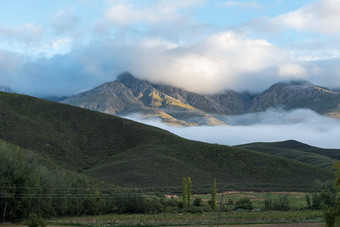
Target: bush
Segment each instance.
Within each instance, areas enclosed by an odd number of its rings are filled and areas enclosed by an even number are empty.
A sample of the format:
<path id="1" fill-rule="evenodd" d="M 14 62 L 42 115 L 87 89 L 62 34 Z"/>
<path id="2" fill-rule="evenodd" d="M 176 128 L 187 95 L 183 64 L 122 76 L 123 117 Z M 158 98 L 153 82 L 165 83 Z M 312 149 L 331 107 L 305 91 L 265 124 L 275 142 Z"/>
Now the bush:
<path id="1" fill-rule="evenodd" d="M 31 213 L 28 218 L 27 222 L 26 222 L 29 227 L 40 227 L 38 226 L 45 227 L 46 225 L 46 224 L 43 218 L 39 217 L 38 216 L 37 214 L 33 213 Z"/>
<path id="2" fill-rule="evenodd" d="M 333 189 L 325 189 L 327 190 L 323 190 L 319 193 L 316 193 L 316 192 L 310 195 L 306 195 L 306 199 L 307 207 L 308 209 L 317 210 L 321 210 L 327 208 L 325 207 L 330 207 L 335 205 L 336 195 L 336 191 Z"/>
<path id="3" fill-rule="evenodd" d="M 237 201 L 236 201 L 235 205 L 234 210 L 240 210 L 238 209 L 245 210 L 251 210 L 253 209 L 253 205 L 249 198 L 243 198 L 241 199 Z"/>
<path id="4" fill-rule="evenodd" d="M 288 196 L 284 195 L 286 196 L 281 196 L 277 199 L 273 201 L 271 198 L 264 199 L 266 200 L 264 202 L 265 206 L 265 210 L 273 210 L 282 211 L 286 211 L 290 210 L 289 202 L 288 200 Z"/>
<path id="5" fill-rule="evenodd" d="M 273 208 L 273 204 L 272 199 L 268 197 L 268 198 L 265 199 L 264 204 L 264 209 L 267 210 L 272 210 Z"/>
<path id="6" fill-rule="evenodd" d="M 187 208 L 184 210 L 185 212 L 190 213 L 200 213 L 200 214 L 204 212 L 202 211 L 204 211 L 202 207 L 198 207 L 194 206 L 193 207 Z"/>
<path id="7" fill-rule="evenodd" d="M 232 205 L 230 206 L 234 205 L 234 201 L 232 199 L 228 199 L 227 204 L 228 205 Z"/>
<path id="8" fill-rule="evenodd" d="M 336 217 L 336 209 L 333 207 L 329 207 L 331 208 L 327 208 L 324 213 L 324 217 L 326 224 L 327 227 L 333 227 L 335 223 Z"/>
<path id="9" fill-rule="evenodd" d="M 199 207 L 201 206 L 201 202 L 202 202 L 201 198 L 196 198 L 193 203 L 194 206 Z"/>
<path id="10" fill-rule="evenodd" d="M 178 207 L 181 209 L 185 208 L 184 207 L 183 202 L 181 201 L 178 202 Z"/>

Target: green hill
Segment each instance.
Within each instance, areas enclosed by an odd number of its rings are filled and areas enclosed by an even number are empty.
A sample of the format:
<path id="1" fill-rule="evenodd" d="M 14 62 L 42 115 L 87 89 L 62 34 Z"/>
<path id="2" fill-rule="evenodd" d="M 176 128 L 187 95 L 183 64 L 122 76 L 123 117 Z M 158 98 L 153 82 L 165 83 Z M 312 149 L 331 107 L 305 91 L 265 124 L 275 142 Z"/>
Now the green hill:
<path id="1" fill-rule="evenodd" d="M 97 178 L 116 185 L 139 187 L 161 187 L 180 186 L 182 176 L 191 176 L 195 185 L 211 185 L 212 179 L 216 178 L 217 182 L 224 183 L 228 188 L 254 190 L 313 190 L 316 185 L 329 180 L 334 177 L 332 172 L 304 163 L 261 153 L 232 147 L 204 143 L 187 140 L 160 129 L 110 115 L 22 95 L 0 92 L 0 138 L 8 142 L 33 151 L 66 169 Z"/>
<path id="2" fill-rule="evenodd" d="M 340 160 L 340 149 L 326 149 L 315 147 L 296 141 L 292 140 L 279 142 L 269 143 L 255 143 L 240 145 L 235 147 L 266 153 L 299 161 L 313 165 L 322 168 L 326 169 L 331 170 L 336 160 Z"/>

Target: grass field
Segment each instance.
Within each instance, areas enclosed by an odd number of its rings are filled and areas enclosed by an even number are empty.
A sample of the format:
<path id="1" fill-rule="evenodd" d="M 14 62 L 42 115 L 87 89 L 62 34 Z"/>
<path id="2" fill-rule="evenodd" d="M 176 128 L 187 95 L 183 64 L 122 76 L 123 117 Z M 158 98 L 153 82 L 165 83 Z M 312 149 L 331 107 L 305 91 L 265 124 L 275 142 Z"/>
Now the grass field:
<path id="1" fill-rule="evenodd" d="M 218 217 L 218 212 L 209 212 L 211 213 L 195 214 L 186 213 L 174 214 L 170 213 L 154 214 L 136 214 L 110 215 L 82 217 L 63 218 L 51 220 L 48 221 L 49 224 L 58 225 L 81 225 L 104 226 L 120 226 L 147 225 L 158 226 L 201 225 L 215 225 Z M 301 211 L 279 212 L 269 211 L 267 212 L 222 212 L 221 215 L 220 224 L 226 225 L 227 224 L 259 224 L 270 223 L 268 224 L 277 223 L 302 223 L 323 222 L 323 211 Z"/>
<path id="2" fill-rule="evenodd" d="M 246 211 L 238 211 L 222 212 L 220 222 L 223 226 L 231 224 L 255 224 L 299 223 L 318 223 L 323 222 L 323 211 L 319 211 L 303 210 L 306 206 L 305 197 L 305 193 L 293 192 L 273 192 L 267 193 L 247 192 L 231 191 L 224 193 L 223 201 L 224 203 L 231 199 L 236 201 L 242 198 L 250 198 L 257 211 L 248 212 Z M 218 211 L 214 212 L 194 213 L 184 213 L 170 212 L 158 214 L 116 214 L 96 216 L 69 217 L 49 220 L 48 223 L 55 225 L 78 225 L 101 226 L 160 226 L 180 226 L 215 225 L 218 217 Z M 288 196 L 291 211 L 263 211 L 264 205 L 264 199 L 269 198 L 276 199 L 284 195 Z M 196 198 L 201 198 L 206 205 L 211 195 L 197 194 L 192 196 L 192 201 Z M 175 199 L 180 201 L 181 197 L 174 196 Z M 221 194 L 218 194 L 217 199 L 219 202 Z M 319 223 L 313 226 L 320 226 Z"/>
<path id="3" fill-rule="evenodd" d="M 289 204 L 291 209 L 294 210 L 300 210 L 305 208 L 306 206 L 306 202 L 305 197 L 306 193 L 298 192 L 251 192 L 233 191 L 229 191 L 224 193 L 223 198 L 223 203 L 228 203 L 226 202 L 230 199 L 234 201 L 234 202 L 242 198 L 249 198 L 253 204 L 254 208 L 264 209 L 264 203 L 265 199 L 270 198 L 274 200 L 278 199 L 279 197 L 286 196 L 288 197 Z M 193 195 L 192 201 L 196 198 L 201 198 L 203 202 L 207 202 L 211 199 L 211 195 L 209 194 L 205 194 L 201 195 Z M 218 193 L 217 197 L 217 201 L 219 202 L 221 197 L 221 193 Z"/>
<path id="4" fill-rule="evenodd" d="M 222 202 L 225 203 L 229 200 L 237 201 L 242 198 L 249 198 L 252 202 L 256 211 L 237 211 L 221 212 L 220 226 L 237 226 L 258 227 L 262 226 L 271 227 L 302 227 L 309 226 L 318 227 L 324 226 L 323 219 L 323 211 L 305 210 L 306 204 L 305 197 L 306 193 L 296 192 L 251 192 L 229 191 L 224 193 Z M 184 226 L 215 226 L 218 218 L 218 211 L 198 213 L 179 213 L 175 210 L 172 212 L 167 212 L 152 214 L 115 214 L 91 216 L 82 216 L 57 218 L 46 220 L 48 225 L 52 227 L 63 226 L 92 226 L 96 227 L 103 226 Z M 264 201 L 266 198 L 277 199 L 282 196 L 288 196 L 289 205 L 291 209 L 288 211 L 264 211 Z M 192 201 L 197 198 L 201 198 L 204 206 L 206 206 L 211 197 L 207 194 L 196 194 L 192 196 Z M 0 227 L 20 227 L 24 225 L 1 225 Z M 181 200 L 181 196 L 171 196 L 176 200 Z M 217 199 L 219 202 L 221 194 L 217 194 Z"/>

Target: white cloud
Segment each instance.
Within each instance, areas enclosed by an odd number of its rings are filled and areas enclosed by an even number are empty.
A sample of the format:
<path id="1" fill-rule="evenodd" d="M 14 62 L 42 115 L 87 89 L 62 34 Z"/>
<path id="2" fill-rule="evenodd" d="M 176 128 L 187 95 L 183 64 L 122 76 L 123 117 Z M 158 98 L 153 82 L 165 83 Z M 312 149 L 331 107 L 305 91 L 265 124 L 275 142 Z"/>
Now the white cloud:
<path id="1" fill-rule="evenodd" d="M 200 41 L 190 44 L 180 44 L 161 39 L 124 40 L 116 39 L 92 43 L 87 46 L 77 48 L 64 55 L 57 58 L 48 59 L 28 60 L 26 66 L 18 69 L 16 73 L 27 82 L 27 90 L 34 85 L 39 77 L 54 77 L 56 68 L 64 74 L 59 76 L 60 82 L 55 81 L 53 85 L 56 89 L 47 89 L 48 85 L 35 88 L 45 92 L 56 92 L 60 93 L 72 85 L 65 86 L 65 81 L 60 80 L 71 81 L 83 90 L 70 89 L 67 93 L 74 92 L 80 92 L 86 89 L 90 89 L 101 83 L 114 80 L 116 75 L 127 70 L 139 78 L 148 80 L 152 82 L 176 86 L 192 91 L 205 94 L 217 93 L 222 92 L 226 89 L 232 89 L 240 91 L 246 90 L 259 92 L 264 90 L 274 83 L 283 79 L 305 78 L 304 67 L 290 59 L 289 55 L 265 40 L 248 38 L 233 32 L 216 34 Z M 67 38 L 52 42 L 55 49 L 60 52 L 73 42 Z M 80 79 L 82 74 L 88 81 Z M 73 78 L 64 78 L 69 76 L 78 75 Z M 41 80 L 45 83 L 51 82 L 48 80 Z"/>
<path id="2" fill-rule="evenodd" d="M 250 8 L 261 8 L 261 6 L 258 2 L 254 1 L 239 1 L 229 0 L 227 1 L 223 4 L 223 5 L 227 7 L 233 7 Z"/>
<path id="3" fill-rule="evenodd" d="M 202 3 L 201 0 L 196 1 L 192 0 L 176 0 L 170 1 L 163 0 L 155 2 L 157 3 L 155 4 L 146 5 L 142 3 L 138 4 L 130 4 L 127 2 L 118 2 L 118 4 L 114 4 L 107 12 L 105 16 L 108 22 L 115 24 L 122 25 L 126 25 L 138 22 L 145 22 L 151 24 L 156 24 L 163 23 L 166 21 L 176 21 L 185 17 L 186 17 L 180 10 L 186 9 Z"/>
<path id="4" fill-rule="evenodd" d="M 15 40 L 24 42 L 28 44 L 40 41 L 42 37 L 44 32 L 43 28 L 37 25 L 31 23 L 25 24 L 17 27 L 0 27 L 0 39 L 1 37 L 8 41 Z"/>
<path id="5" fill-rule="evenodd" d="M 295 140 L 315 146 L 326 148 L 340 148 L 340 140 L 338 139 L 340 132 L 340 119 L 332 119 L 319 115 L 311 110 L 301 109 L 286 111 L 271 109 L 264 112 L 234 116 L 228 116 L 227 122 L 229 122 L 233 125 L 221 126 L 205 126 L 183 127 L 168 126 L 159 121 L 151 120 L 143 120 L 134 115 L 128 118 L 165 129 L 182 137 L 194 140 L 227 145 L 236 145 L 255 142 L 274 142 L 286 140 Z"/>
<path id="6" fill-rule="evenodd" d="M 100 22 L 110 30 L 106 33 L 92 33 L 94 29 L 86 28 L 92 32 L 85 31 L 83 27 L 79 28 L 79 20 L 73 8 L 61 10 L 51 17 L 49 26 L 54 27 L 43 28 L 33 24 L 28 24 L 13 28 L 0 28 L 0 38 L 6 36 L 6 40 L 32 40 L 39 40 L 31 49 L 16 44 L 10 46 L 20 52 L 26 67 L 19 66 L 12 70 L 13 78 L 20 79 L 20 89 L 25 90 L 24 81 L 28 91 L 31 87 L 44 92 L 64 93 L 79 92 L 91 88 L 101 83 L 114 80 L 116 75 L 126 70 L 130 71 L 137 77 L 155 82 L 176 86 L 200 93 L 214 93 L 221 92 L 225 89 L 248 90 L 255 92 L 260 92 L 277 82 L 288 79 L 305 79 L 322 86 L 340 86 L 339 62 L 340 50 L 335 44 L 329 44 L 324 47 L 314 43 L 302 48 L 300 43 L 293 47 L 280 47 L 275 45 L 263 38 L 251 38 L 223 28 L 225 32 L 201 25 L 193 19 L 192 9 L 202 3 L 204 0 L 146 1 L 108 1 L 109 6 Z M 58 77 L 61 81 L 53 80 L 55 89 L 46 89 L 50 86 L 34 86 L 38 82 L 36 78 L 57 77 L 54 72 L 57 66 L 63 74 Z M 292 23 L 285 15 L 274 18 L 267 18 L 267 25 L 275 29 L 280 25 Z M 301 15 L 308 11 L 315 14 L 314 9 L 319 4 L 330 4 L 330 0 L 311 4 L 289 14 Z M 240 3 L 256 3 L 256 1 L 226 1 L 231 6 Z M 65 82 L 77 84 L 78 89 L 72 89 L 70 85 L 65 86 Z M 3 62 L 0 71 L 8 71 Z M 72 30 L 80 29 L 79 34 L 72 34 Z M 298 22 L 299 26 L 303 29 L 305 22 Z M 45 34 L 46 29 L 48 33 L 42 40 L 38 38 Z M 47 62 L 47 66 L 41 67 L 41 62 Z M 47 83 L 50 81 L 42 79 L 40 83 Z M 60 30 L 58 37 L 53 33 Z M 58 54 L 62 54 L 57 58 L 51 58 Z M 34 55 L 35 59 L 25 58 Z M 2 43 L 0 48 L 6 49 Z M 322 12 L 329 10 L 328 6 Z M 332 61 L 328 61 L 332 57 Z"/>
<path id="7" fill-rule="evenodd" d="M 306 69 L 301 66 L 297 64 L 291 63 L 287 63 L 289 64 L 285 64 L 279 65 L 279 67 L 278 74 L 283 77 L 287 77 L 294 78 L 294 77 L 299 78 L 306 78 L 307 74 L 306 76 L 307 72 Z"/>
<path id="8" fill-rule="evenodd" d="M 300 9 L 280 16 L 277 19 L 287 26 L 295 29 L 301 31 L 311 31 L 326 34 L 340 34 L 340 5 L 338 0 L 320 0 L 304 7 Z"/>
<path id="9" fill-rule="evenodd" d="M 177 38 L 187 32 L 195 29 L 195 23 L 191 13 L 192 9 L 197 6 L 202 4 L 205 0 L 174 0 L 170 1 L 166 0 L 161 0 L 157 1 L 109 1 L 109 8 L 103 17 L 97 21 L 94 31 L 97 32 L 120 31 L 115 33 L 115 35 L 120 35 L 128 33 L 133 34 L 133 36 L 140 36 L 141 33 L 153 36 L 167 36 L 167 38 L 172 36 Z"/>
<path id="10" fill-rule="evenodd" d="M 54 28 L 57 34 L 71 32 L 73 33 L 77 27 L 79 23 L 80 20 L 78 16 L 76 16 L 76 15 L 73 8 L 67 8 L 69 9 L 65 9 L 59 10 L 51 17 L 50 22 L 51 27 Z"/>
<path id="11" fill-rule="evenodd" d="M 340 35 L 340 5 L 338 0 L 318 0 L 320 1 L 313 2 L 297 10 L 280 15 L 276 17 L 267 17 L 259 18 L 254 20 L 248 24 L 250 28 L 254 26 L 263 30 L 273 32 L 282 31 L 287 28 L 294 29 L 300 32 L 313 32 L 321 34 L 332 35 Z"/>
<path id="12" fill-rule="evenodd" d="M 303 68 L 288 58 L 287 54 L 265 40 L 259 39 L 250 39 L 232 32 L 226 32 L 211 36 L 204 40 L 191 45 L 173 45 L 177 48 L 170 48 L 167 46 L 160 46 L 156 49 L 152 50 L 142 50 L 133 57 L 135 57 L 128 69 L 138 77 L 150 80 L 153 82 L 162 83 L 184 88 L 188 90 L 200 93 L 212 93 L 221 92 L 226 89 L 247 90 L 263 90 L 272 83 L 282 80 L 281 76 L 292 79 L 298 77 L 303 77 Z M 280 69 L 280 65 L 286 63 L 286 68 Z M 278 75 L 279 70 L 281 70 L 281 75 Z M 250 85 L 249 81 L 255 82 Z M 291 72 L 291 76 L 286 74 Z M 266 85 L 263 81 L 267 81 Z"/>

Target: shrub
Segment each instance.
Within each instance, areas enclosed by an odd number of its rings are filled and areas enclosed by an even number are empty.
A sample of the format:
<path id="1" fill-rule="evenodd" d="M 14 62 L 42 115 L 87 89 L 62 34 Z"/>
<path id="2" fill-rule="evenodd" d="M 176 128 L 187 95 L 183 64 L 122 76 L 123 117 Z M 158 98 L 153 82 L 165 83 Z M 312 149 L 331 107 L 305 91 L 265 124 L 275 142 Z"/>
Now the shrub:
<path id="1" fill-rule="evenodd" d="M 237 201 L 236 201 L 234 209 L 235 210 L 241 209 L 242 210 L 251 210 L 253 209 L 253 205 L 249 198 L 243 198 L 241 199 Z"/>
<path id="2" fill-rule="evenodd" d="M 227 204 L 228 205 L 234 205 L 234 201 L 232 199 L 228 199 Z"/>
<path id="3" fill-rule="evenodd" d="M 329 207 L 331 208 L 327 208 L 324 213 L 324 217 L 326 224 L 327 227 L 333 227 L 335 223 L 336 215 L 336 209 L 333 207 Z"/>
<path id="4" fill-rule="evenodd" d="M 325 191 L 327 190 L 323 190 L 319 193 L 314 193 L 310 195 L 306 195 L 306 199 L 307 207 L 308 209 L 317 210 L 325 209 L 327 207 L 335 206 L 336 194 L 335 190 L 331 190 Z"/>
<path id="5" fill-rule="evenodd" d="M 201 207 L 191 206 L 193 207 L 187 208 L 183 211 L 190 213 L 200 213 L 200 214 L 204 212 L 202 211 L 204 211 L 202 207 Z"/>
<path id="6" fill-rule="evenodd" d="M 28 218 L 27 222 L 26 222 L 29 227 L 40 227 L 38 226 L 45 227 L 46 225 L 46 224 L 43 218 L 39 217 L 37 214 L 33 213 L 31 213 Z"/>
<path id="7" fill-rule="evenodd" d="M 201 198 L 196 198 L 193 203 L 194 206 L 199 207 L 201 206 L 201 200 L 202 202 Z"/>
<path id="8" fill-rule="evenodd" d="M 290 210 L 289 202 L 288 197 L 286 194 L 285 196 L 281 196 L 277 199 L 273 201 L 271 198 L 266 198 L 264 202 L 265 204 L 265 210 L 273 210 L 282 211 L 286 211 Z"/>

